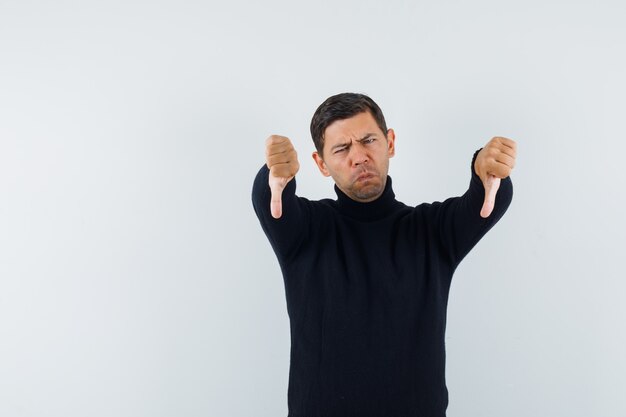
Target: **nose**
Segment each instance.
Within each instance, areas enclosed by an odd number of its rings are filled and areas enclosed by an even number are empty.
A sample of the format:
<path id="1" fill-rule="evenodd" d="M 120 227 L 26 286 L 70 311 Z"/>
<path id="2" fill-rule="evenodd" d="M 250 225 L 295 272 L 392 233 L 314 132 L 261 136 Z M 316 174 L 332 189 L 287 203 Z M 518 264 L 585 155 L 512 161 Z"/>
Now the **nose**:
<path id="1" fill-rule="evenodd" d="M 352 156 L 352 160 L 354 165 L 360 165 L 364 163 L 368 162 L 369 159 L 366 153 L 359 147 L 353 147 L 351 148 L 355 148 Z"/>

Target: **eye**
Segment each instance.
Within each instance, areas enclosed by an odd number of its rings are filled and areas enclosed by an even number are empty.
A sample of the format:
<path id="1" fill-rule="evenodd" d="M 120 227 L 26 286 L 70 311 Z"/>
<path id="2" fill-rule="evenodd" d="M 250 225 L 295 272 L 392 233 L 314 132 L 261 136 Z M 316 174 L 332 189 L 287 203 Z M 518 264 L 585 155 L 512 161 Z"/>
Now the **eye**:
<path id="1" fill-rule="evenodd" d="M 370 138 L 365 141 L 366 143 L 370 143 L 374 141 L 376 139 L 372 138 Z"/>
<path id="2" fill-rule="evenodd" d="M 334 152 L 335 154 L 340 152 L 346 149 L 344 148 L 342 148 Z"/>

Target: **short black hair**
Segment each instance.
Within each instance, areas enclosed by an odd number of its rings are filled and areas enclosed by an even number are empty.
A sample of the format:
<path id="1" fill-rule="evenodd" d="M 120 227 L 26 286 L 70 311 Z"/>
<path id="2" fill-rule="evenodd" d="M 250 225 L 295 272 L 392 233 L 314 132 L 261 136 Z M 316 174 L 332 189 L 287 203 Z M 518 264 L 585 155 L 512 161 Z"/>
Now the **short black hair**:
<path id="1" fill-rule="evenodd" d="M 362 112 L 369 111 L 375 120 L 387 140 L 387 129 L 385 119 L 381 109 L 371 98 L 364 94 L 347 92 L 334 95 L 326 99 L 316 110 L 312 118 L 310 128 L 312 138 L 316 149 L 320 156 L 323 156 L 324 139 L 324 135 L 326 128 L 336 120 L 346 119 Z"/>

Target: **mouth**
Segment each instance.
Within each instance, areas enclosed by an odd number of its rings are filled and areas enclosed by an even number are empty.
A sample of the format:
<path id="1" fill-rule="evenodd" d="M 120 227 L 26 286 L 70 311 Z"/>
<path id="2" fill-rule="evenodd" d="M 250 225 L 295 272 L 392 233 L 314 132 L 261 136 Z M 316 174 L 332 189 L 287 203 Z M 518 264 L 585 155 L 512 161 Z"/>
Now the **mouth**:
<path id="1" fill-rule="evenodd" d="M 355 181 L 361 181 L 373 178 L 374 176 L 372 173 L 366 172 L 364 173 L 363 173 L 358 176 L 357 177 Z"/>

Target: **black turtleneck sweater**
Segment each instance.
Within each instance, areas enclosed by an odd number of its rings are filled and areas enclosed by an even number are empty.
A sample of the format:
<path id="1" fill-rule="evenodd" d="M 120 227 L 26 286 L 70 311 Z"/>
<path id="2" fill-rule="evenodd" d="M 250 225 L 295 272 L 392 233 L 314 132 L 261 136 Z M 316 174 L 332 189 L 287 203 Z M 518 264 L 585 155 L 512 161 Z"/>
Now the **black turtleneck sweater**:
<path id="1" fill-rule="evenodd" d="M 462 196 L 449 198 L 442 202 L 425 203 L 412 207 L 396 200 L 390 175 L 380 198 L 364 204 L 351 199 L 334 184 L 337 200 L 327 199 L 312 201 L 296 195 L 296 178 L 288 183 L 282 194 L 282 218 L 273 219 L 270 209 L 269 169 L 264 164 L 255 177 L 252 192 L 252 203 L 263 230 L 275 253 L 283 275 L 291 335 L 291 350 L 288 395 L 289 417 L 444 417 L 449 400 L 445 379 L 445 335 L 447 303 L 452 275 L 460 262 L 477 243 L 502 217 L 512 200 L 513 189 L 510 177 L 501 180 L 493 212 L 486 219 L 479 216 L 484 200 L 484 186 L 472 167 L 480 148 L 472 157 L 470 186 Z"/>

